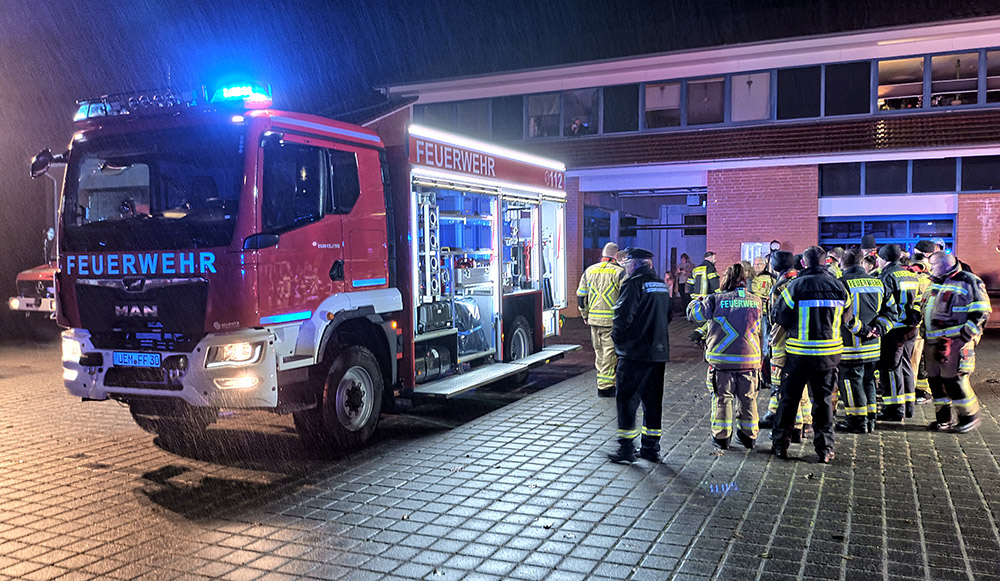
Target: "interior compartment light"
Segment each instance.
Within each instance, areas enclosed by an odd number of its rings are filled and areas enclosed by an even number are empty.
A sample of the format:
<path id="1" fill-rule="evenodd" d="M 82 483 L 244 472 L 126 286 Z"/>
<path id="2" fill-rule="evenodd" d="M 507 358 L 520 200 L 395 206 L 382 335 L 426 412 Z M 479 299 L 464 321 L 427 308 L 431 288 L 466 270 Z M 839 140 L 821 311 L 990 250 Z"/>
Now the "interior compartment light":
<path id="1" fill-rule="evenodd" d="M 258 341 L 256 342 L 240 342 L 209 347 L 206 360 L 206 368 L 213 368 L 227 366 L 236 366 L 253 364 L 258 362 L 261 358 L 263 351 L 264 341 Z"/>

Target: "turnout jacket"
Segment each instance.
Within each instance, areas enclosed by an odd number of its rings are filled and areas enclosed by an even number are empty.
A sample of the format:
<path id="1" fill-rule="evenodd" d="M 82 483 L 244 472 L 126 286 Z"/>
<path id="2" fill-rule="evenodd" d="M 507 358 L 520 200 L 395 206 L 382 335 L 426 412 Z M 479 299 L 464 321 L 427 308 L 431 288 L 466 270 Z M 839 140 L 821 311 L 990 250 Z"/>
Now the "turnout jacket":
<path id="1" fill-rule="evenodd" d="M 925 292 L 923 304 L 923 321 L 925 337 L 928 342 L 938 342 L 946 338 L 958 339 L 959 343 L 964 344 L 981 334 L 991 313 L 991 305 L 983 281 L 977 276 L 958 267 L 956 271 L 941 280 L 932 277 L 932 282 Z"/>
<path id="2" fill-rule="evenodd" d="M 771 363 L 776 366 L 782 367 L 784 364 L 786 353 L 787 332 L 777 323 L 773 315 L 776 302 L 781 300 L 780 293 L 797 275 L 797 271 L 793 269 L 780 274 L 778 278 L 771 289 L 768 308 L 769 334 L 768 340 L 771 352 Z"/>
<path id="3" fill-rule="evenodd" d="M 780 299 L 774 305 L 774 320 L 787 331 L 786 351 L 790 355 L 809 356 L 815 358 L 815 365 L 821 368 L 836 367 L 839 363 L 843 349 L 842 326 L 845 310 L 852 307 L 850 295 L 842 283 L 829 274 L 825 266 L 803 269 L 798 276 L 780 291 Z"/>
<path id="4" fill-rule="evenodd" d="M 613 308 L 619 296 L 621 282 L 624 272 L 623 267 L 610 258 L 605 258 L 599 263 L 593 264 L 584 271 L 577 290 L 578 303 L 582 316 L 589 325 L 595 326 L 608 327 L 612 326 Z"/>
<path id="5" fill-rule="evenodd" d="M 692 298 L 701 298 L 717 291 L 719 287 L 719 276 L 716 270 L 715 264 L 706 259 L 698 266 L 693 269 L 692 280 Z"/>
<path id="6" fill-rule="evenodd" d="M 892 329 L 911 329 L 920 325 L 921 315 L 918 301 L 919 281 L 917 275 L 897 262 L 893 262 L 886 265 L 878 275 L 885 287 L 887 294 L 892 295 L 897 307 L 897 317 L 893 325 Z"/>
<path id="7" fill-rule="evenodd" d="M 861 363 L 878 361 L 880 354 L 880 337 L 890 330 L 897 319 L 897 311 L 893 296 L 886 293 L 885 286 L 880 279 L 867 273 L 863 267 L 856 265 L 845 269 L 840 279 L 851 295 L 851 308 L 848 316 L 849 320 L 842 329 L 844 344 L 842 363 Z M 866 338 L 872 329 L 877 329 L 878 334 L 870 338 Z"/>
<path id="8" fill-rule="evenodd" d="M 671 319 L 671 298 L 670 289 L 655 273 L 651 267 L 641 267 L 622 281 L 621 292 L 615 305 L 612 330 L 612 337 L 617 355 L 622 358 L 642 361 L 663 362 L 669 361 L 668 325 Z"/>
<path id="9" fill-rule="evenodd" d="M 724 370 L 758 370 L 761 365 L 761 325 L 763 317 L 763 300 L 743 287 L 733 291 L 716 293 L 690 303 L 687 310 L 687 316 L 690 321 L 697 323 L 709 322 L 706 337 L 706 359 L 712 368 Z"/>

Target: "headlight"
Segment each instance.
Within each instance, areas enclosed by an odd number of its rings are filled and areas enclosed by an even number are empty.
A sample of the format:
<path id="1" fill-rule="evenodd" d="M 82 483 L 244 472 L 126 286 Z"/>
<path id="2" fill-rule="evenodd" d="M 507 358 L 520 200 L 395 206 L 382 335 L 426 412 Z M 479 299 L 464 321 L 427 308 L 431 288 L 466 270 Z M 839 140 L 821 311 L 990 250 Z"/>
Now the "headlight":
<path id="1" fill-rule="evenodd" d="M 16 297 L 10 298 L 8 307 L 12 310 L 16 310 L 15 311 L 20 309 L 20 299 Z"/>
<path id="2" fill-rule="evenodd" d="M 64 337 L 62 340 L 62 361 L 78 364 L 82 353 L 81 345 L 78 341 Z"/>
<path id="3" fill-rule="evenodd" d="M 241 342 L 209 347 L 207 354 L 206 368 L 212 368 L 226 366 L 239 366 L 257 363 L 261 358 L 263 353 L 264 341 L 257 342 Z"/>

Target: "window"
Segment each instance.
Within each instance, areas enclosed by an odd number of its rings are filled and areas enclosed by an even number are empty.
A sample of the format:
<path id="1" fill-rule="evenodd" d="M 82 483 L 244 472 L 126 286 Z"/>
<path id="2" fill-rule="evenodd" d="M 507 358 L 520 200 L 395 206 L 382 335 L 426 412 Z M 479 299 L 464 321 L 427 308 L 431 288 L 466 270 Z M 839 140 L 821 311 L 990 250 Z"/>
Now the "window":
<path id="1" fill-rule="evenodd" d="M 878 62 L 878 110 L 892 110 L 920 108 L 923 102 L 923 79 L 924 61 L 922 57 L 904 59 L 884 60 Z"/>
<path id="2" fill-rule="evenodd" d="M 491 124 L 493 140 L 519 140 L 524 138 L 524 126 L 523 96 L 509 96 L 491 98 Z"/>
<path id="3" fill-rule="evenodd" d="M 1000 51 L 989 51 L 987 54 L 987 69 L 986 88 L 987 92 L 986 99 L 987 103 L 995 103 L 1000 102 Z"/>
<path id="4" fill-rule="evenodd" d="M 777 119 L 790 119 L 820 117 L 820 66 L 778 70 L 777 75 Z"/>
<path id="5" fill-rule="evenodd" d="M 745 75 L 732 75 L 731 80 L 731 93 L 732 107 L 731 118 L 732 122 L 738 122 L 769 119 L 771 115 L 770 92 L 770 73 L 765 72 Z"/>
<path id="6" fill-rule="evenodd" d="M 529 138 L 560 136 L 560 111 L 559 107 L 560 95 L 554 94 L 532 95 L 528 97 L 528 113 L 529 119 L 528 134 Z"/>
<path id="7" fill-rule="evenodd" d="M 645 90 L 645 127 L 650 128 L 656 128 L 677 126 L 681 124 L 680 110 L 681 82 L 672 82 L 670 83 L 648 84 Z"/>
<path id="8" fill-rule="evenodd" d="M 968 157 L 962 158 L 961 191 L 985 191 L 1000 190 L 1000 156 L 986 156 L 982 157 Z"/>
<path id="9" fill-rule="evenodd" d="M 916 193 L 939 192 L 954 192 L 956 188 L 956 159 L 945 159 L 914 160 L 912 172 L 912 192 Z"/>
<path id="10" fill-rule="evenodd" d="M 935 56 L 931 58 L 932 77 L 931 88 L 931 106 L 957 106 L 977 103 L 978 99 L 977 89 L 978 85 L 978 52 Z"/>
<path id="11" fill-rule="evenodd" d="M 330 205 L 330 200 L 328 195 L 328 213 L 346 214 L 350 213 L 360 195 L 360 186 L 357 157 L 356 153 L 334 150 L 329 150 L 333 175 L 333 190 L 332 209 Z"/>
<path id="12" fill-rule="evenodd" d="M 823 240 L 835 241 L 844 240 L 852 240 L 857 239 L 859 243 L 862 236 L 862 225 L 861 221 L 825 221 L 821 219 L 820 228 L 820 238 Z"/>
<path id="13" fill-rule="evenodd" d="M 883 162 L 867 162 L 865 169 L 865 195 L 871 195 L 907 193 L 907 179 L 908 161 L 885 161 Z"/>
<path id="14" fill-rule="evenodd" d="M 418 121 L 430 127 L 451 131 L 455 130 L 455 108 L 453 103 L 433 103 L 435 104 L 419 105 L 415 106 L 414 111 L 414 118 Z"/>
<path id="15" fill-rule="evenodd" d="M 907 220 L 873 220 L 864 222 L 864 233 L 874 235 L 877 240 L 907 238 Z"/>
<path id="16" fill-rule="evenodd" d="M 871 62 L 861 62 L 827 65 L 825 69 L 825 115 L 830 116 L 857 114 L 865 114 L 870 112 L 871 92 Z"/>
<path id="17" fill-rule="evenodd" d="M 684 236 L 707 236 L 707 215 L 701 214 L 688 214 L 683 216 L 683 225 L 701 226 L 702 227 L 688 228 L 684 228 L 683 233 Z"/>
<path id="18" fill-rule="evenodd" d="M 954 231 L 954 220 L 946 220 L 934 219 L 932 220 L 913 220 L 910 224 L 910 235 L 917 238 L 952 238 Z"/>
<path id="19" fill-rule="evenodd" d="M 687 124 L 692 125 L 719 123 L 724 122 L 724 78 L 718 78 L 687 81 Z"/>
<path id="20" fill-rule="evenodd" d="M 820 166 L 820 196 L 840 196 L 861 195 L 861 163 L 846 163 L 844 164 L 830 164 Z"/>
<path id="21" fill-rule="evenodd" d="M 898 243 L 906 250 L 912 251 L 914 245 L 921 239 L 940 237 L 945 241 L 946 246 L 950 246 L 954 239 L 954 215 L 920 216 L 902 216 L 873 216 L 850 218 L 828 217 L 819 219 L 820 244 L 828 247 L 837 246 L 859 246 L 863 234 L 873 234 L 879 244 Z"/>
<path id="22" fill-rule="evenodd" d="M 597 207 L 584 206 L 584 234 L 585 248 L 594 249 L 600 249 L 611 240 L 611 212 Z"/>
<path id="23" fill-rule="evenodd" d="M 323 216 L 325 170 L 323 149 L 292 143 L 277 144 L 265 146 L 263 178 L 263 208 L 262 225 L 266 232 L 280 233 L 318 220 Z"/>
<path id="24" fill-rule="evenodd" d="M 565 92 L 563 96 L 564 126 L 564 135 L 568 137 L 597 134 L 598 130 L 599 89 L 585 89 Z"/>
<path id="25" fill-rule="evenodd" d="M 456 112 L 456 122 L 454 128 L 456 132 L 474 137 L 489 138 L 490 134 L 489 107 L 489 101 L 484 99 L 482 100 L 462 101 L 455 104 Z"/>
<path id="26" fill-rule="evenodd" d="M 605 87 L 604 92 L 604 104 L 603 133 L 613 133 L 633 131 L 638 131 L 639 93 L 639 85 L 623 85 L 625 86 Z"/>

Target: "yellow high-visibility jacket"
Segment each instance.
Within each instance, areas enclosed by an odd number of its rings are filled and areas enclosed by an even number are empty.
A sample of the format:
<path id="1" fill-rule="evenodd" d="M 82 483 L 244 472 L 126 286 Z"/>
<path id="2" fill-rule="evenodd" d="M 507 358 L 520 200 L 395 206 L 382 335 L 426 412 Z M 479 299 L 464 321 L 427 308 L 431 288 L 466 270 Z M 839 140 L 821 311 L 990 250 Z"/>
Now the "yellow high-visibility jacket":
<path id="1" fill-rule="evenodd" d="M 619 296 L 621 285 L 621 281 L 624 275 L 624 268 L 612 259 L 606 258 L 599 263 L 594 264 L 587 268 L 581 278 L 577 292 L 578 302 L 582 317 L 586 320 L 589 325 L 608 327 L 612 326 L 614 313 L 613 308 Z"/>

